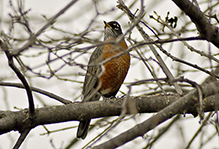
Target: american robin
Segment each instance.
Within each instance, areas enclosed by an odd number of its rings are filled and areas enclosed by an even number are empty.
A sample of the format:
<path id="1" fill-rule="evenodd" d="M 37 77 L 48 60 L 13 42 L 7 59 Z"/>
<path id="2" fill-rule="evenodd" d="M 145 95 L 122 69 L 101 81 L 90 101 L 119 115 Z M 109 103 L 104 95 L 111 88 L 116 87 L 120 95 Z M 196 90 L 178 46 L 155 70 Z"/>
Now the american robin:
<path id="1" fill-rule="evenodd" d="M 125 51 L 128 48 L 124 39 L 123 38 L 119 44 L 115 44 L 111 43 L 98 46 L 92 54 L 89 61 L 82 92 L 83 96 L 83 102 L 95 101 L 99 99 L 101 95 L 105 97 L 115 97 L 126 76 L 127 73 L 130 66 L 130 57 L 129 52 Z M 107 22 L 104 21 L 105 26 L 104 31 L 104 41 L 115 41 L 115 39 L 123 34 L 119 23 L 115 21 Z M 83 140 L 86 136 L 88 131 L 90 120 L 80 121 L 77 133 L 77 138 L 82 138 Z M 100 65 L 105 59 L 107 63 L 104 63 L 104 68 Z"/>

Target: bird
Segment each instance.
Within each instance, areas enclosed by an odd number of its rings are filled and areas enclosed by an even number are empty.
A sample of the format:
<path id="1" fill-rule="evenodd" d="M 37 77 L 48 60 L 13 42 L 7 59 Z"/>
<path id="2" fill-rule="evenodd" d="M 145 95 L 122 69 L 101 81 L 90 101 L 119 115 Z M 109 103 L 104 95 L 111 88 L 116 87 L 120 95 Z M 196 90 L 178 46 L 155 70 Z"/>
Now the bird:
<path id="1" fill-rule="evenodd" d="M 130 55 L 128 51 L 127 52 L 128 47 L 123 36 L 121 41 L 118 44 L 114 41 L 123 35 L 120 25 L 117 21 L 113 21 L 107 22 L 103 21 L 105 25 L 104 28 L 104 41 L 109 43 L 98 46 L 91 55 L 90 60 L 89 58 L 88 66 L 84 81 L 82 93 L 83 97 L 83 102 L 97 101 L 102 95 L 104 99 L 105 98 L 110 98 L 115 97 L 125 78 L 129 69 L 130 65 Z M 89 125 L 91 120 L 84 120 L 80 121 L 77 132 L 77 138 L 85 139 L 88 133 Z"/>

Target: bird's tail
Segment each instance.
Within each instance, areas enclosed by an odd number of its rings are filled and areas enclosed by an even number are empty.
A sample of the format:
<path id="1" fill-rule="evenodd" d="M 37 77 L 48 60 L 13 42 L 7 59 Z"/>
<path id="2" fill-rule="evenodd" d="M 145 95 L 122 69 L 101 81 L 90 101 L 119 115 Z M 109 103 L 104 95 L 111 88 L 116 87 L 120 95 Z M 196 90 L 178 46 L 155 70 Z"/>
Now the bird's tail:
<path id="1" fill-rule="evenodd" d="M 88 120 L 84 121 L 80 121 L 77 132 L 77 138 L 80 138 L 85 139 L 86 136 L 88 132 L 89 126 L 91 120 Z"/>

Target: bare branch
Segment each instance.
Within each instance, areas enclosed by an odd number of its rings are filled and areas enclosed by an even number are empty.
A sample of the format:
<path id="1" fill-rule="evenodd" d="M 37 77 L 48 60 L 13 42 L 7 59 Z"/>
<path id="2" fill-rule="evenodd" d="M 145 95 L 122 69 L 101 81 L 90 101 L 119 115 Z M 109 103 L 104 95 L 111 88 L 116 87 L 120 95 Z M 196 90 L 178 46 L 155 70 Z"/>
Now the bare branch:
<path id="1" fill-rule="evenodd" d="M 75 129 L 78 121 L 89 119 L 96 121 L 89 127 L 96 129 L 87 138 L 85 144 L 76 138 L 72 138 L 72 142 L 65 148 L 80 148 L 79 144 L 87 148 L 100 144 L 101 148 L 113 148 L 124 144 L 130 140 L 130 145 L 136 144 L 135 138 L 144 140 L 141 146 L 151 147 L 150 142 L 155 145 L 160 136 L 171 126 L 176 118 L 171 117 L 183 114 L 190 122 L 199 120 L 199 118 L 193 118 L 184 114 L 203 117 L 204 112 L 216 112 L 210 116 L 204 115 L 204 120 L 200 119 L 200 128 L 197 127 L 197 131 L 190 140 L 185 139 L 187 134 L 183 132 L 188 130 L 187 123 L 181 123 L 175 127 L 180 134 L 174 141 L 181 140 L 181 144 L 190 147 L 197 146 L 201 147 L 214 139 L 218 133 L 218 119 L 219 99 L 218 87 L 219 83 L 218 51 L 219 43 L 218 30 L 216 26 L 218 22 L 217 18 L 219 3 L 215 1 L 179 0 L 168 1 L 173 7 L 169 10 L 166 2 L 162 10 L 155 10 L 164 2 L 131 0 L 127 6 L 123 0 L 119 0 L 117 8 L 114 2 L 93 0 L 86 2 L 75 0 L 70 1 L 62 7 L 58 5 L 53 7 L 58 13 L 51 14 L 50 10 L 41 11 L 42 8 L 22 0 L 13 1 L 9 0 L 2 9 L 0 13 L 8 14 L 0 17 L 1 34 L 0 49 L 1 70 L 0 81 L 0 86 L 5 105 L 0 113 L 0 135 L 12 138 L 10 144 L 16 144 L 13 148 L 18 148 L 24 141 L 30 130 L 43 125 L 46 131 L 44 134 L 53 135 L 52 133 L 69 129 Z M 124 36 L 131 44 L 125 52 L 130 52 L 131 58 L 131 67 L 126 81 L 119 92 L 124 96 L 116 98 L 106 98 L 101 101 L 89 102 L 71 102 L 72 98 L 76 101 L 81 95 L 81 89 L 85 72 L 88 66 L 98 66 L 103 68 L 101 74 L 105 72 L 104 65 L 111 60 L 117 58 L 123 54 L 122 52 L 97 64 L 87 64 L 88 57 L 95 47 L 110 44 L 118 44 Z M 114 20 L 120 23 L 124 34 L 114 41 L 106 42 L 99 41 L 103 36 L 103 29 L 102 18 L 106 21 Z M 25 109 L 19 106 L 25 101 L 21 99 L 20 92 L 25 91 L 28 97 L 29 107 Z M 51 125 L 69 121 L 76 121 L 61 129 L 56 125 L 54 131 L 45 125 Z M 131 129 L 117 130 L 131 121 L 135 121 Z M 50 100 L 44 96 L 54 99 L 59 102 L 59 106 L 49 105 Z M 16 143 L 13 137 L 13 131 L 18 131 L 20 136 Z M 161 123 L 166 123 L 171 118 L 169 125 L 160 129 L 156 127 Z M 205 131 L 211 124 L 213 131 L 206 135 Z M 151 119 L 146 116 L 138 113 L 153 113 Z M 43 103 L 35 109 L 33 102 L 39 102 Z M 56 149 L 55 143 L 50 139 L 50 145 Z M 193 139 L 200 137 L 197 142 L 193 143 Z M 63 141 L 58 135 L 56 141 Z M 145 121 L 137 125 L 139 119 Z M 31 109 L 35 110 L 34 114 L 30 114 Z M 14 100 L 22 101 L 18 105 Z M 76 136 L 70 134 L 68 139 Z M 14 96 L 14 89 L 18 96 Z M 36 93 L 34 100 L 32 93 Z M 97 92 L 98 88 L 90 94 Z M 160 141 L 165 141 L 167 136 Z M 28 143 L 28 149 L 32 146 Z M 53 93 L 46 90 L 53 90 Z M 69 100 L 64 98 L 69 96 Z M 13 106 L 17 108 L 13 111 Z M 133 50 L 138 49 L 137 53 Z M 35 139 L 39 139 L 36 135 Z M 179 120 L 184 121 L 184 118 Z"/>
<path id="2" fill-rule="evenodd" d="M 13 148 L 14 149 L 18 149 L 20 146 L 22 144 L 29 133 L 30 131 L 31 130 L 27 129 L 25 130 L 20 134 L 19 138 Z"/>
<path id="3" fill-rule="evenodd" d="M 5 53 L 8 59 L 8 63 L 11 68 L 15 73 L 20 80 L 23 84 L 26 90 L 28 98 L 29 103 L 29 107 L 30 113 L 31 114 L 33 115 L 35 111 L 34 105 L 33 94 L 32 96 L 32 91 L 28 83 L 23 75 L 20 71 L 15 65 L 13 61 L 13 56 L 9 51 L 8 47 L 5 43 L 0 40 L 0 46 L 1 48 Z"/>
<path id="4" fill-rule="evenodd" d="M 0 119 L 0 134 L 8 132 L 12 130 L 17 130 L 21 131 L 27 128 L 33 128 L 39 125 L 70 121 L 75 120 L 82 120 L 94 118 L 112 116 L 116 116 L 120 115 L 122 108 L 122 104 L 125 97 L 120 98 L 112 99 L 107 99 L 102 101 L 88 102 L 68 104 L 66 105 L 41 108 L 36 109 L 36 114 L 33 121 L 27 119 L 28 113 L 26 109 L 18 112 L 4 111 L 0 111 L 1 118 Z M 146 123 L 150 125 L 145 131 L 152 128 L 157 126 L 160 122 L 165 120 L 178 113 L 192 113 L 193 115 L 197 115 L 196 107 L 198 103 L 196 89 L 192 89 L 189 93 L 182 97 L 175 94 L 165 96 L 160 94 L 149 96 L 129 97 L 130 101 L 134 102 L 139 113 L 145 113 L 158 112 L 152 120 L 149 119 Z M 217 92 L 219 92 L 217 88 L 219 86 L 219 82 L 215 82 L 202 86 L 202 90 L 206 98 L 203 103 L 203 111 L 213 111 L 219 108 L 219 101 Z M 146 132 L 142 132 L 141 131 L 142 135 Z M 209 95 L 215 95 L 216 95 L 212 97 Z M 158 118 L 155 122 L 155 118 Z M 54 112 L 56 113 L 54 116 Z M 152 121 L 153 125 L 151 125 Z M 80 112 L 83 111 L 83 113 Z"/>
<path id="5" fill-rule="evenodd" d="M 109 140 L 108 141 L 94 147 L 92 148 L 96 149 L 107 148 L 112 149 L 124 144 L 129 141 L 134 139 L 137 137 L 142 136 L 146 133 L 160 124 L 173 116 L 181 111 L 182 111 L 193 105 L 197 102 L 196 97 L 197 99 L 197 91 L 198 90 L 194 89 L 190 91 L 190 92 L 173 103 L 165 108 L 161 110 L 155 115 L 151 117 L 145 121 L 137 125 L 125 132 Z M 206 97 L 219 92 L 218 88 L 219 86 L 219 82 L 211 83 L 205 86 L 203 86 L 203 93 L 204 93 Z"/>
<path id="6" fill-rule="evenodd" d="M 74 4 L 76 4 L 74 3 L 78 1 L 79 0 L 74 0 L 72 1 L 61 10 L 58 13 L 48 20 L 48 21 L 42 28 L 38 30 L 36 34 L 31 35 L 28 41 L 24 46 L 17 50 L 14 50 L 12 53 L 12 55 L 16 56 L 20 54 L 23 51 L 30 47 L 35 42 L 36 38 L 37 37 L 46 29 L 53 24 L 55 20 L 67 10 Z"/>
<path id="7" fill-rule="evenodd" d="M 174 80 L 174 78 L 172 74 L 166 65 L 163 60 L 160 56 L 156 50 L 153 45 L 149 45 L 149 46 L 155 57 L 156 57 L 160 64 L 167 77 L 172 81 Z M 132 21 L 134 24 L 136 20 L 134 15 L 132 14 L 128 8 L 124 3 L 122 0 L 120 0 L 120 5 L 116 6 L 120 9 L 126 13 L 131 21 Z M 154 41 L 149 37 L 150 36 L 146 34 L 140 26 L 139 24 L 136 24 L 136 27 L 146 42 L 147 41 Z M 181 89 L 177 83 L 175 81 L 173 84 L 176 89 L 177 93 L 179 93 L 181 95 L 183 93 Z M 160 47 L 162 46 L 157 46 Z"/>
<path id="8" fill-rule="evenodd" d="M 203 37 L 208 41 L 212 42 L 215 46 L 219 48 L 219 36 L 218 29 L 217 27 L 212 25 L 209 21 L 204 14 L 205 13 L 202 13 L 200 9 L 194 5 L 193 4 L 193 3 L 188 0 L 182 0 L 184 1 L 178 0 L 173 0 L 173 1 L 185 14 L 189 16 L 192 21 L 196 26 L 198 30 L 199 31 L 201 36 Z"/>
<path id="9" fill-rule="evenodd" d="M 63 98 L 59 96 L 54 94 L 54 93 L 49 92 L 39 88 L 33 87 L 30 86 L 31 90 L 44 95 L 54 99 L 64 104 L 68 104 L 72 102 L 71 101 Z M 11 87 L 24 88 L 24 86 L 22 84 L 18 83 L 1 82 L 0 82 L 0 86 L 7 86 Z"/>
<path id="10" fill-rule="evenodd" d="M 185 148 L 186 149 L 188 149 L 189 148 L 191 144 L 197 136 L 202 129 L 207 123 L 207 122 L 212 115 L 212 112 L 210 112 L 203 122 L 202 123 L 202 124 L 199 128 L 195 134 L 189 142 Z"/>

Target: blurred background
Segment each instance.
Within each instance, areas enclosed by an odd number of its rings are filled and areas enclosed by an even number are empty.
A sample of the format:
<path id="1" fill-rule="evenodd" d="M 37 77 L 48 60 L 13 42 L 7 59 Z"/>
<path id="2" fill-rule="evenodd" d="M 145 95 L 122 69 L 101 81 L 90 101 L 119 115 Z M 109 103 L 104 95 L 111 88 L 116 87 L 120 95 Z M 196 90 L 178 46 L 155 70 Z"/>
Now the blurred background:
<path id="1" fill-rule="evenodd" d="M 21 53 L 16 64 L 26 77 L 31 86 L 45 90 L 72 101 L 81 101 L 81 92 L 86 68 L 90 55 L 95 48 L 87 48 L 96 44 L 103 40 L 103 32 L 104 26 L 103 21 L 110 21 L 115 20 L 119 22 L 122 28 L 124 33 L 130 28 L 130 21 L 127 15 L 116 7 L 118 1 L 106 0 L 82 0 L 76 2 L 37 38 L 36 44 Z M 36 1 L 32 0 L 0 0 L 0 30 L 5 33 L 0 38 L 6 38 L 10 46 L 10 50 L 15 50 L 22 47 L 28 40 L 31 33 L 35 33 L 45 25 L 49 19 L 56 14 L 68 4 L 71 0 L 40 0 Z M 181 37 L 192 37 L 199 36 L 195 26 L 190 20 L 172 1 L 166 0 L 149 0 L 144 2 L 144 7 L 145 13 L 142 19 L 151 29 L 141 24 L 144 30 L 154 40 L 158 39 L 154 33 L 161 39 L 175 39 L 177 35 Z M 21 149 L 55 148 L 57 149 L 66 148 L 75 137 L 78 123 L 77 121 L 72 121 L 63 123 L 39 126 L 32 130 L 22 145 Z M 211 71 L 217 66 L 217 62 L 211 60 L 207 57 L 200 54 L 202 52 L 212 55 L 218 59 L 218 49 L 213 45 L 205 41 L 188 41 L 189 47 L 182 42 L 173 42 L 162 44 L 163 48 L 174 56 L 205 69 Z M 160 137 L 152 146 L 152 149 L 168 148 L 173 149 L 177 148 L 181 149 L 185 148 L 200 126 L 200 117 L 194 118 L 190 113 L 184 116 L 180 116 L 168 130 L 165 134 Z M 28 107 L 28 102 L 25 90 L 12 87 L 0 86 L 0 110 L 8 110 L 17 111 Z M 192 143 L 190 148 L 214 149 L 219 148 L 219 144 L 218 131 L 215 126 L 215 122 L 217 114 L 211 116 L 206 125 Z M 140 59 L 135 50 L 131 50 L 131 66 L 125 81 L 117 95 L 119 97 L 128 93 L 127 85 L 133 82 L 152 78 L 150 73 Z M 201 84 L 209 75 L 193 67 L 174 61 L 157 49 L 166 64 L 175 77 L 182 76 Z M 153 115 L 146 113 L 133 116 L 128 116 L 97 143 L 101 143 L 129 129 Z M 123 149 L 140 148 L 144 148 L 165 127 L 173 120 L 170 119 L 145 135 L 127 143 L 119 148 Z M 7 58 L 2 50 L 0 53 L 0 81 L 7 82 L 20 83 L 19 79 L 15 75 L 8 65 Z M 82 148 L 118 117 L 110 117 L 96 127 L 90 132 L 85 140 L 79 140 L 70 148 Z M 149 48 L 147 45 L 139 47 L 141 53 L 159 79 L 160 77 L 166 77 Z M 131 96 L 133 96 L 156 93 L 159 89 L 156 83 L 151 82 L 145 84 L 133 86 Z M 200 9 L 207 15 L 218 15 L 218 0 L 213 1 L 199 0 L 198 2 Z M 11 132 L 0 136 L 0 149 L 5 149 L 12 148 L 19 136 L 19 132 Z M 34 93 L 34 99 L 36 107 L 40 107 L 62 105 L 62 103 L 41 94 Z M 128 45 L 144 41 L 139 32 L 135 28 L 125 36 Z M 134 0 L 125 0 L 124 2 L 134 14 L 138 15 L 140 7 L 140 1 Z M 159 19 L 166 21 L 167 16 L 171 18 L 177 17 L 176 27 L 171 23 L 173 31 L 166 27 Z M 210 21 L 217 26 L 218 22 L 211 17 Z M 189 90 L 193 88 L 187 84 L 184 89 Z M 167 84 L 163 84 L 164 88 L 171 89 Z M 46 128 L 50 131 L 59 130 L 55 132 L 47 133 Z M 26 12 L 20 17 L 19 11 Z M 98 120 L 94 119 L 92 125 Z"/>

